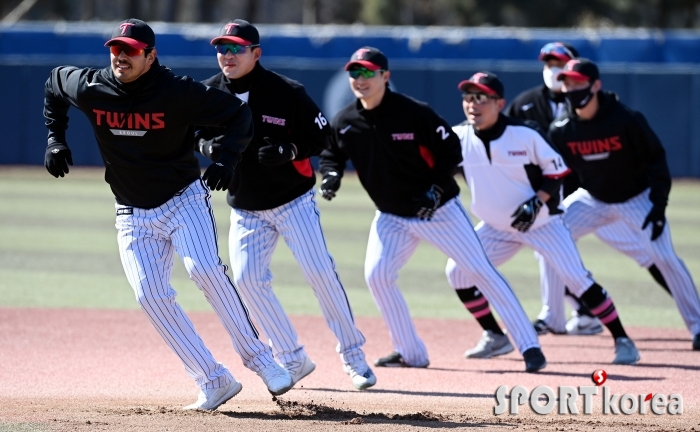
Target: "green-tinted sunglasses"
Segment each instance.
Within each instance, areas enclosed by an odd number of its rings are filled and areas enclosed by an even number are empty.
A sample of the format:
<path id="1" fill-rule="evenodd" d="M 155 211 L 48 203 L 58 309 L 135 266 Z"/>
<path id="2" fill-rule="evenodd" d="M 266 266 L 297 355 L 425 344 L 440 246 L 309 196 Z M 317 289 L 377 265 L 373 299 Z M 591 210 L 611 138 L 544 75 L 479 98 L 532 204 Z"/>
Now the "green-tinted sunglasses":
<path id="1" fill-rule="evenodd" d="M 362 77 L 366 79 L 371 78 L 373 78 L 377 73 L 378 72 L 383 72 L 383 70 L 379 70 L 375 71 L 364 68 L 356 68 L 348 71 L 350 76 L 354 79 L 359 79 L 357 78 Z"/>
<path id="2" fill-rule="evenodd" d="M 245 52 L 246 47 L 251 49 L 260 45 L 258 44 L 250 45 L 244 46 L 246 45 L 232 44 L 215 44 L 215 48 L 219 54 L 225 55 L 229 50 L 233 55 Z"/>

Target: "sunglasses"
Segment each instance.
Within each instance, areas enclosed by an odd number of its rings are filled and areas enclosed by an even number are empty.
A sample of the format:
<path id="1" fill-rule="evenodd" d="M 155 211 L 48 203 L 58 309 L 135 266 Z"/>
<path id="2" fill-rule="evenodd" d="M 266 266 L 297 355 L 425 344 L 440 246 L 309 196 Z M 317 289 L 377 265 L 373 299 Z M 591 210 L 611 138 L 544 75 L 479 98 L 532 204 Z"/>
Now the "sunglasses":
<path id="1" fill-rule="evenodd" d="M 351 78 L 356 79 L 360 77 L 364 78 L 366 79 L 375 77 L 378 72 L 384 72 L 384 70 L 379 70 L 375 71 L 364 68 L 357 68 L 348 71 Z"/>
<path id="2" fill-rule="evenodd" d="M 562 56 L 566 56 L 570 58 L 576 58 L 571 51 L 563 45 L 559 43 L 547 43 L 540 51 L 540 56 L 550 55 L 554 54 Z"/>
<path id="3" fill-rule="evenodd" d="M 475 103 L 478 105 L 482 105 L 486 103 L 490 99 L 495 100 L 499 98 L 482 93 L 463 93 L 462 97 L 465 102 L 470 103 Z"/>
<path id="4" fill-rule="evenodd" d="M 259 44 L 248 45 L 230 44 L 218 44 L 214 46 L 217 52 L 218 53 L 224 55 L 229 52 L 234 55 L 242 53 L 248 48 L 252 49 L 259 46 Z"/>
<path id="5" fill-rule="evenodd" d="M 110 51 L 113 55 L 117 57 L 123 52 L 128 56 L 132 57 L 143 54 L 145 49 L 138 49 L 125 45 L 116 44 L 109 46 Z"/>

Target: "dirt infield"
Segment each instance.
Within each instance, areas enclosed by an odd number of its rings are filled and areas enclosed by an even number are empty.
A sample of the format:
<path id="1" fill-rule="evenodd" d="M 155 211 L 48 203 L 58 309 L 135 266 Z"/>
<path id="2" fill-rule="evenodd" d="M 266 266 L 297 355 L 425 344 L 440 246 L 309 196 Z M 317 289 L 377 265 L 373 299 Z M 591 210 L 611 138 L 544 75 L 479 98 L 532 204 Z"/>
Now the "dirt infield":
<path id="1" fill-rule="evenodd" d="M 179 411 L 181 407 L 196 400 L 197 389 L 176 359 L 139 311 L 0 309 L 0 430 L 110 431 L 271 430 L 341 430 L 384 431 L 443 428 L 490 430 L 700 430 L 700 352 L 692 352 L 687 331 L 634 328 L 629 332 L 641 350 L 642 362 L 636 366 L 614 366 L 609 364 L 613 356 L 612 339 L 607 336 L 572 337 L 550 335 L 540 338 L 550 366 L 538 374 L 525 374 L 521 355 L 512 353 L 497 360 L 465 360 L 461 353 L 479 339 L 480 333 L 474 321 L 416 320 L 416 324 L 431 353 L 431 365 L 427 370 L 374 368 L 379 380 L 376 388 L 363 392 L 355 391 L 340 366 L 333 336 L 320 317 L 297 317 L 293 319 L 317 369 L 285 395 L 273 401 L 259 378 L 243 367 L 215 314 L 191 313 L 194 324 L 216 357 L 230 368 L 244 387 L 240 394 L 213 413 Z M 524 405 L 519 415 L 493 416 L 494 392 L 499 385 L 534 387 L 538 385 L 591 385 L 590 372 L 602 368 L 608 372 L 607 386 L 615 393 L 683 395 L 684 413 L 676 416 L 647 414 L 601 416 L 601 396 L 594 396 L 594 415 L 535 415 Z M 366 352 L 371 360 L 392 351 L 385 326 L 380 319 L 359 318 L 358 325 L 367 338 Z"/>

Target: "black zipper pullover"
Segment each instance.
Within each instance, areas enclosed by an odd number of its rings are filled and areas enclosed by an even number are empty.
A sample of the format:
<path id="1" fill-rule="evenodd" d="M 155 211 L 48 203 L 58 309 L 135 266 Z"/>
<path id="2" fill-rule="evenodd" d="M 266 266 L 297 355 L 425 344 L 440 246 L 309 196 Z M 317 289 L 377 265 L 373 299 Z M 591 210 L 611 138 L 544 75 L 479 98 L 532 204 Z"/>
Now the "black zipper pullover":
<path id="1" fill-rule="evenodd" d="M 655 205 L 666 206 L 671 185 L 671 180 L 664 149 L 659 139 L 650 127 L 642 114 L 629 108 L 616 100 L 614 96 L 601 91 L 598 92 L 599 108 L 595 116 L 589 120 L 582 120 L 569 109 L 551 124 L 549 131 L 551 140 L 565 160 L 578 177 L 582 187 L 598 200 L 608 203 L 618 203 L 623 202 L 641 193 L 647 188 L 651 188 L 649 199 Z"/>
<path id="2" fill-rule="evenodd" d="M 266 69 L 257 63 L 254 69 L 244 77 L 238 80 L 231 81 L 221 72 L 204 81 L 204 84 L 215 87 L 227 92 L 249 90 L 248 103 L 252 112 L 255 132 L 248 149 L 243 153 L 241 161 L 236 169 L 233 183 L 227 194 L 227 203 L 234 208 L 248 210 L 265 210 L 275 208 L 294 200 L 312 188 L 316 181 L 309 157 L 318 155 L 333 137 L 329 123 L 300 83 Z M 258 163 L 258 149 L 266 144 L 263 137 L 268 137 L 276 141 L 295 144 L 298 151 L 294 160 L 277 166 L 268 166 Z M 196 132 L 196 139 L 211 139 L 223 133 L 215 128 L 202 128 Z M 245 85 L 236 91 L 236 83 L 240 80 L 246 80 Z"/>
<path id="3" fill-rule="evenodd" d="M 459 188 L 453 176 L 457 166 L 462 160 L 460 141 L 447 122 L 431 109 L 428 105 L 401 94 L 392 92 L 388 87 L 381 103 L 372 110 L 365 110 L 358 99 L 340 111 L 332 121 L 337 141 L 321 153 L 320 170 L 323 174 L 334 171 L 342 176 L 347 160 L 350 159 L 364 188 L 380 211 L 400 216 L 412 217 L 416 215 L 417 207 L 416 198 L 423 194 L 434 184 L 443 190 L 441 205 L 459 193 Z"/>
<path id="4" fill-rule="evenodd" d="M 565 99 L 562 93 L 555 93 L 544 85 L 527 90 L 518 95 L 508 106 L 504 111 L 508 116 L 525 120 L 535 121 L 544 133 L 549 130 L 549 126 L 554 119 L 555 107 L 559 104 L 565 104 Z"/>
<path id="5" fill-rule="evenodd" d="M 148 71 L 132 83 L 123 84 L 115 78 L 110 66 L 101 70 L 63 66 L 53 69 L 45 86 L 44 114 L 49 132 L 49 144 L 66 143 L 65 132 L 68 126 L 68 111 L 71 104 L 86 115 L 92 126 L 106 170 L 105 177 L 118 203 L 146 209 L 160 206 L 201 175 L 200 167 L 192 149 L 193 125 L 222 125 L 227 131 L 220 162 L 234 167 L 252 136 L 251 114 L 247 106 L 237 98 L 213 88 L 209 88 L 187 77 L 176 76 L 156 60 Z"/>

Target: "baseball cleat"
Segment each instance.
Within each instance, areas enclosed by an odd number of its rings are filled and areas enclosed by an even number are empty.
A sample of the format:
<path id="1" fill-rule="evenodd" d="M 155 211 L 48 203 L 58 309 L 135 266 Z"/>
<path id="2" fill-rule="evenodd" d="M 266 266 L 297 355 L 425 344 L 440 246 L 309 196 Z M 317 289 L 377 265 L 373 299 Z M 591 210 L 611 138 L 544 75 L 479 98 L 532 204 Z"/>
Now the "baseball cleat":
<path id="1" fill-rule="evenodd" d="M 377 380 L 376 376 L 368 365 L 364 362 L 360 365 L 352 365 L 346 364 L 343 366 L 344 372 L 350 376 L 354 387 L 358 390 L 363 390 L 375 385 Z"/>
<path id="2" fill-rule="evenodd" d="M 207 410 L 215 410 L 221 405 L 225 403 L 239 393 L 242 389 L 242 384 L 234 379 L 226 385 L 216 389 L 204 389 L 200 391 L 196 402 L 183 408 L 183 410 L 194 410 L 198 409 Z"/>
<path id="3" fill-rule="evenodd" d="M 527 349 L 523 354 L 523 357 L 525 362 L 526 368 L 526 372 L 533 373 L 538 371 L 546 367 L 547 365 L 546 359 L 543 354 L 540 348 L 536 347 Z"/>
<path id="4" fill-rule="evenodd" d="M 640 355 L 635 345 L 632 340 L 626 337 L 620 337 L 615 339 L 615 358 L 612 363 L 614 364 L 627 365 L 635 365 L 640 359 Z"/>
<path id="5" fill-rule="evenodd" d="M 397 352 L 392 352 L 392 353 L 384 357 L 375 360 L 374 365 L 378 367 L 406 367 L 421 368 L 425 368 L 429 366 L 429 360 L 426 360 L 423 364 L 415 365 L 410 365 L 405 362 L 401 354 Z"/>
<path id="6" fill-rule="evenodd" d="M 262 378 L 262 379 L 271 394 L 277 396 L 284 394 L 291 389 L 293 385 L 292 378 L 288 372 L 281 366 L 275 362 L 272 362 L 256 373 Z"/>
<path id="7" fill-rule="evenodd" d="M 566 332 L 570 335 L 594 335 L 603 332 L 603 327 L 598 318 L 585 315 L 580 315 L 573 311 L 572 316 L 566 323 Z"/>
<path id="8" fill-rule="evenodd" d="M 692 343 L 693 350 L 698 351 L 700 351 L 700 333 L 698 334 L 696 334 L 693 339 L 693 345 Z"/>
<path id="9" fill-rule="evenodd" d="M 544 335 L 548 333 L 556 334 L 560 335 L 562 334 L 566 334 L 566 330 L 560 331 L 556 331 L 549 326 L 546 322 L 540 319 L 536 319 L 532 324 L 538 336 Z"/>
<path id="10" fill-rule="evenodd" d="M 504 334 L 500 335 L 496 334 L 491 330 L 484 330 L 482 337 L 474 348 L 469 350 L 464 353 L 465 358 L 483 358 L 485 359 L 501 355 L 507 354 L 513 351 L 514 349 L 507 335 Z"/>
<path id="11" fill-rule="evenodd" d="M 300 380 L 308 375 L 315 370 L 316 365 L 309 357 L 305 356 L 301 361 L 293 361 L 282 365 L 284 369 L 288 372 L 292 379 L 292 385 L 296 384 Z"/>

